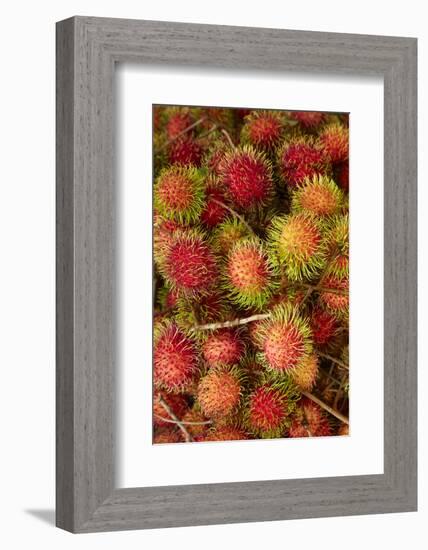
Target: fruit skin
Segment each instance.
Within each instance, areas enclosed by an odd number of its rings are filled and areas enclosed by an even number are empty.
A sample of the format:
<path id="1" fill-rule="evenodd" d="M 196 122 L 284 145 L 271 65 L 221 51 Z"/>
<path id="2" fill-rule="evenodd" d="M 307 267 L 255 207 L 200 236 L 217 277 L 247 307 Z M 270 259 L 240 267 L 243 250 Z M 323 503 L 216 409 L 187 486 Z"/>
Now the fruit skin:
<path id="1" fill-rule="evenodd" d="M 331 313 L 338 319 L 348 319 L 349 315 L 349 280 L 347 276 L 341 278 L 332 274 L 323 279 L 323 288 L 335 290 L 339 291 L 341 293 L 330 292 L 326 290 L 320 292 L 319 297 L 320 303 Z"/>
<path id="2" fill-rule="evenodd" d="M 220 426 L 213 429 L 209 430 L 205 436 L 202 440 L 205 441 L 227 441 L 242 440 L 246 440 L 250 439 L 249 435 L 243 430 L 237 427 L 231 426 Z"/>
<path id="3" fill-rule="evenodd" d="M 201 215 L 201 222 L 207 227 L 211 229 L 213 228 L 223 221 L 229 214 L 228 210 L 218 202 L 225 204 L 227 200 L 225 196 L 224 190 L 216 178 L 210 177 L 207 182 L 206 191 L 206 200 L 204 208 Z"/>
<path id="4" fill-rule="evenodd" d="M 278 373 L 290 372 L 301 367 L 312 352 L 313 348 L 312 337 L 308 319 L 302 316 L 297 308 L 287 304 L 280 304 L 271 310 L 270 317 L 260 322 L 256 334 L 261 350 L 260 358 L 268 370 Z"/>
<path id="5" fill-rule="evenodd" d="M 326 228 L 326 240 L 329 246 L 329 254 L 332 259 L 329 263 L 327 273 L 341 279 L 349 275 L 349 217 L 347 213 L 342 215 L 335 216 L 330 219 Z"/>
<path id="6" fill-rule="evenodd" d="M 162 217 L 158 215 L 154 217 L 153 236 L 153 255 L 156 264 L 161 266 L 165 258 L 165 252 L 172 241 L 172 236 L 176 230 L 184 230 L 186 227 L 172 220 L 162 218 Z"/>
<path id="7" fill-rule="evenodd" d="M 190 409 L 180 418 L 183 422 L 186 429 L 193 438 L 198 438 L 204 437 L 208 430 L 210 426 L 209 424 L 203 424 L 203 422 L 207 422 L 207 418 L 203 414 L 197 407 L 192 407 L 194 408 Z M 189 424 L 193 422 L 194 424 Z"/>
<path id="8" fill-rule="evenodd" d="M 179 292 L 180 295 L 195 298 L 202 294 L 206 294 L 213 286 L 216 281 L 218 270 L 216 258 L 203 232 L 193 229 L 182 231 L 175 231 L 172 236 L 164 253 L 164 258 L 159 267 L 159 271 L 164 277 L 168 285 L 173 289 Z"/>
<path id="9" fill-rule="evenodd" d="M 332 429 L 327 417 L 319 406 L 311 400 L 305 397 L 303 397 L 298 403 L 296 412 L 295 412 L 293 420 L 289 429 L 289 436 L 294 438 L 299 437 L 319 437 L 332 435 Z"/>
<path id="10" fill-rule="evenodd" d="M 168 118 L 166 125 L 166 129 L 167 135 L 170 140 L 175 138 L 190 126 L 191 126 L 193 122 L 193 118 L 191 114 L 189 109 L 180 107 L 173 107 L 168 109 L 167 109 L 165 113 Z"/>
<path id="11" fill-rule="evenodd" d="M 248 227 L 235 217 L 227 218 L 227 219 L 215 228 L 213 236 L 213 244 L 218 253 L 223 255 L 227 255 L 236 242 L 245 237 L 249 237 L 249 232 Z"/>
<path id="12" fill-rule="evenodd" d="M 175 323 L 171 321 L 164 321 L 156 324 L 154 331 L 154 379 L 155 387 L 159 389 L 163 389 L 169 392 L 181 392 L 191 385 L 199 370 L 199 354 L 195 343 L 183 330 L 179 329 Z"/>
<path id="13" fill-rule="evenodd" d="M 304 213 L 297 213 L 273 218 L 269 232 L 268 239 L 270 243 L 273 260 L 284 272 L 290 281 L 300 281 L 316 277 L 325 266 L 327 258 L 327 247 L 320 222 Z"/>
<path id="14" fill-rule="evenodd" d="M 325 176 L 314 175 L 311 179 L 307 179 L 299 186 L 295 190 L 292 195 L 291 204 L 291 208 L 293 212 L 302 212 L 315 217 L 331 216 L 340 212 L 344 203 L 344 196 L 342 192 L 333 180 Z"/>
<path id="15" fill-rule="evenodd" d="M 329 160 L 320 146 L 313 138 L 309 137 L 296 136 L 285 142 L 278 152 L 277 162 L 280 176 L 284 183 L 292 188 L 304 182 L 306 178 L 311 178 L 316 175 L 328 175 L 331 169 Z"/>
<path id="16" fill-rule="evenodd" d="M 199 220 L 200 215 L 205 205 L 205 185 L 203 175 L 194 167 L 171 166 L 162 170 L 156 180 L 154 191 L 154 205 L 156 210 L 163 218 L 173 220 L 181 224 L 193 223 Z"/>
<path id="17" fill-rule="evenodd" d="M 338 324 L 336 319 L 333 315 L 319 307 L 316 307 L 312 312 L 310 321 L 314 343 L 319 345 L 323 345 L 329 343 L 335 335 L 338 329 Z"/>
<path id="18" fill-rule="evenodd" d="M 168 150 L 168 157 L 170 164 L 185 166 L 192 165 L 197 167 L 201 165 L 201 160 L 203 152 L 201 147 L 195 140 L 188 136 L 184 136 L 179 138 L 178 138 L 169 145 Z"/>
<path id="19" fill-rule="evenodd" d="M 319 137 L 319 143 L 323 148 L 332 164 L 343 163 L 349 159 L 349 129 L 340 124 L 334 123 L 324 127 Z"/>
<path id="20" fill-rule="evenodd" d="M 322 112 L 312 111 L 290 111 L 289 115 L 291 119 L 298 121 L 301 127 L 308 130 L 313 130 L 326 121 L 326 114 Z"/>
<path id="21" fill-rule="evenodd" d="M 210 369 L 206 375 L 199 382 L 197 393 L 198 402 L 203 413 L 209 418 L 217 419 L 227 417 L 238 407 L 242 393 L 242 375 L 236 367 L 231 369 L 227 368 Z"/>
<path id="22" fill-rule="evenodd" d="M 223 290 L 227 292 L 231 301 L 242 307 L 254 307 L 260 309 L 267 303 L 275 289 L 276 285 L 274 277 L 275 271 L 269 256 L 258 239 L 254 238 L 250 238 L 236 242 L 230 251 L 225 262 L 224 271 Z"/>
<path id="23" fill-rule="evenodd" d="M 271 202 L 274 190 L 273 176 L 271 163 L 263 153 L 245 144 L 244 146 L 227 152 L 221 163 L 220 177 L 228 193 L 230 199 L 235 207 L 243 211 L 249 211 L 266 206 Z"/>
<path id="24" fill-rule="evenodd" d="M 252 434 L 257 437 L 264 438 L 277 438 L 282 436 L 286 428 L 289 415 L 291 409 L 287 394 L 288 393 L 268 383 L 265 383 L 256 388 L 250 395 L 247 401 L 244 416 L 244 421 L 246 429 Z"/>
<path id="25" fill-rule="evenodd" d="M 153 401 L 153 422 L 155 427 L 171 427 L 171 423 L 164 421 L 161 417 L 171 420 L 170 416 L 160 402 L 159 399 L 161 397 L 171 410 L 174 415 L 180 420 L 188 409 L 188 405 L 186 399 L 181 395 L 155 391 Z"/>
<path id="26" fill-rule="evenodd" d="M 225 329 L 221 330 L 218 330 L 209 335 L 203 344 L 202 348 L 202 352 L 205 360 L 210 367 L 231 366 L 239 362 L 245 352 L 245 346 L 239 333 L 236 330 Z"/>
<path id="27" fill-rule="evenodd" d="M 245 117 L 245 121 L 241 131 L 241 142 L 246 143 L 266 151 L 271 151 L 277 146 L 283 137 L 284 127 L 284 116 L 282 112 L 276 111 L 259 110 L 253 111 L 249 115 Z"/>
<path id="28" fill-rule="evenodd" d="M 316 382 L 317 377 L 319 368 L 318 357 L 316 354 L 312 353 L 302 360 L 299 365 L 295 370 L 291 371 L 291 375 L 292 379 L 296 386 L 302 390 L 307 391 L 311 391 L 314 386 Z"/>
<path id="29" fill-rule="evenodd" d="M 164 428 L 155 432 L 153 439 L 153 444 L 179 443 L 183 441 L 182 437 L 178 430 L 173 428 Z"/>
<path id="30" fill-rule="evenodd" d="M 337 435 L 342 436 L 348 436 L 349 434 L 349 425 L 342 423 L 339 428 Z"/>

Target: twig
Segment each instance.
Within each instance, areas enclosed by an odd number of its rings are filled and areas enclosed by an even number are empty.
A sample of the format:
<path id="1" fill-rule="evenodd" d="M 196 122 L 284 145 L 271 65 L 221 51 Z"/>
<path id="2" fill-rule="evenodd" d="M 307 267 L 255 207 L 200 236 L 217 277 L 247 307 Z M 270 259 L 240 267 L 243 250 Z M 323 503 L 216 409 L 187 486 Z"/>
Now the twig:
<path id="1" fill-rule="evenodd" d="M 229 143 L 232 148 L 232 149 L 236 150 L 236 147 L 231 138 L 228 132 L 223 128 L 222 127 L 221 131 L 225 136 L 227 139 Z"/>
<path id="2" fill-rule="evenodd" d="M 180 429 L 183 433 L 186 442 L 190 442 L 194 440 L 193 439 L 188 431 L 183 424 L 176 416 L 168 405 L 160 395 L 159 398 L 159 402 L 165 410 L 167 413 Z"/>
<path id="3" fill-rule="evenodd" d="M 317 404 L 322 408 L 346 424 L 349 425 L 349 419 L 336 410 L 331 407 L 312 394 L 308 392 L 302 390 L 302 394 L 313 401 Z"/>
<path id="4" fill-rule="evenodd" d="M 205 117 L 203 117 L 198 120 L 190 125 L 180 132 L 175 136 L 159 147 L 159 151 L 160 151 L 166 148 L 180 137 L 188 132 L 205 121 Z"/>
<path id="5" fill-rule="evenodd" d="M 187 421 L 180 420 L 179 422 L 184 425 L 208 425 L 213 423 L 212 420 L 203 421 L 199 422 Z M 169 419 L 158 414 L 154 413 L 154 416 L 159 419 L 165 422 L 170 423 L 177 424 L 177 420 Z"/>
<path id="6" fill-rule="evenodd" d="M 318 355 L 327 359 L 335 363 L 345 369 L 349 370 L 349 365 L 348 365 L 340 360 L 331 356 L 332 355 L 325 354 L 321 352 L 318 351 Z"/>
<path id="7" fill-rule="evenodd" d="M 221 201 L 218 200 L 210 196 L 210 200 L 215 203 L 229 211 L 232 215 L 238 218 L 247 228 L 250 232 L 254 234 L 254 230 L 252 228 L 244 218 L 233 209 Z"/>
<path id="8" fill-rule="evenodd" d="M 200 134 L 197 139 L 200 140 L 206 137 L 216 130 L 217 129 L 217 125 L 215 123 L 208 131 L 203 134 Z"/>
<path id="9" fill-rule="evenodd" d="M 193 330 L 216 330 L 222 328 L 228 328 L 246 324 L 255 321 L 266 319 L 271 317 L 271 313 L 267 313 L 263 314 L 256 314 L 246 318 L 236 319 L 229 321 L 209 323 L 210 324 L 197 325 L 193 327 Z"/>

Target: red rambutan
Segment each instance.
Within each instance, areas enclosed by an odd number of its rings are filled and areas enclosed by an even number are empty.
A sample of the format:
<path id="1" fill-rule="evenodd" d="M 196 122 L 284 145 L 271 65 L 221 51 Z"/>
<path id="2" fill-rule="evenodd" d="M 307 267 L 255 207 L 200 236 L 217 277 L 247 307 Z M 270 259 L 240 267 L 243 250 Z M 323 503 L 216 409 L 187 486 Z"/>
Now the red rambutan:
<path id="1" fill-rule="evenodd" d="M 223 329 L 214 332 L 209 335 L 203 344 L 202 350 L 204 358 L 210 367 L 225 366 L 230 366 L 239 362 L 245 350 L 243 342 L 239 334 L 236 330 Z"/>
<path id="2" fill-rule="evenodd" d="M 306 179 L 300 186 L 296 188 L 292 195 L 291 207 L 294 212 L 304 212 L 310 215 L 322 217 L 323 216 L 329 216 L 339 213 L 344 203 L 344 198 L 343 193 L 338 187 L 334 181 L 326 177 L 314 175 L 312 179 Z"/>
<path id="3" fill-rule="evenodd" d="M 165 392 L 159 392 L 155 391 L 153 399 L 153 421 L 154 425 L 160 427 L 171 426 L 171 423 L 164 420 L 163 419 L 171 420 L 171 417 L 161 403 L 160 398 L 163 400 L 175 416 L 179 419 L 181 419 L 187 410 L 188 406 L 187 402 L 183 396 L 179 394 L 173 394 Z"/>
<path id="4" fill-rule="evenodd" d="M 345 192 L 349 192 L 349 161 L 344 161 L 346 162 L 339 163 L 334 166 L 334 178 L 337 183 Z"/>
<path id="5" fill-rule="evenodd" d="M 242 388 L 241 381 L 241 376 L 239 372 L 236 368 L 228 369 L 220 368 L 222 369 L 210 369 L 208 373 L 200 380 L 197 392 L 197 399 L 203 413 L 209 418 L 220 418 L 228 416 L 238 407 L 241 397 Z"/>
<path id="6" fill-rule="evenodd" d="M 319 405 L 318 405 L 311 400 L 305 397 L 303 397 L 298 403 L 296 411 L 293 420 L 289 429 L 289 436 L 294 438 L 299 437 L 319 437 L 332 435 L 332 429 L 328 419 Z"/>
<path id="7" fill-rule="evenodd" d="M 155 387 L 175 392 L 181 391 L 190 385 L 199 370 L 199 356 L 198 351 L 194 342 L 184 331 L 180 329 L 172 322 L 165 322 L 156 324 L 154 332 L 154 377 Z"/>
<path id="8" fill-rule="evenodd" d="M 320 291 L 319 296 L 320 302 L 334 315 L 339 318 L 347 318 L 349 314 L 349 280 L 347 276 L 341 278 L 332 274 L 327 276 L 323 279 L 322 286 L 324 290 Z"/>
<path id="9" fill-rule="evenodd" d="M 326 118 L 326 114 L 322 112 L 312 111 L 290 111 L 289 115 L 291 119 L 298 121 L 301 127 L 308 130 L 313 130 L 321 124 L 325 122 Z"/>
<path id="10" fill-rule="evenodd" d="M 183 423 L 190 435 L 194 438 L 203 438 L 207 432 L 210 425 L 207 420 L 203 413 L 198 409 L 194 407 L 186 412 L 181 419 Z"/>
<path id="11" fill-rule="evenodd" d="M 153 444 L 159 444 L 176 443 L 183 442 L 182 436 L 178 430 L 174 428 L 164 428 L 155 432 L 153 439 Z"/>
<path id="12" fill-rule="evenodd" d="M 310 320 L 313 338 L 315 343 L 319 345 L 328 344 L 337 332 L 338 326 L 336 318 L 328 312 L 318 307 L 313 310 Z"/>
<path id="13" fill-rule="evenodd" d="M 349 435 L 349 425 L 344 423 L 342 423 L 339 428 L 337 435 L 341 436 L 345 436 Z"/>
<path id="14" fill-rule="evenodd" d="M 255 435 L 264 438 L 272 438 L 279 437 L 283 434 L 289 412 L 288 409 L 288 400 L 286 395 L 282 391 L 267 384 L 264 384 L 256 389 L 249 397 L 247 407 L 245 414 L 245 421 L 247 429 Z"/>
<path id="15" fill-rule="evenodd" d="M 245 440 L 249 439 L 249 435 L 241 429 L 233 426 L 220 426 L 208 431 L 208 432 L 202 441 L 226 441 L 241 440 Z"/>
<path id="16" fill-rule="evenodd" d="M 192 125 L 192 116 L 187 108 L 179 108 L 172 108 L 169 114 L 169 117 L 166 126 L 167 134 L 169 139 L 175 138 L 190 126 Z"/>
<path id="17" fill-rule="evenodd" d="M 334 123 L 326 126 L 320 134 L 319 141 L 325 153 L 333 164 L 340 163 L 348 160 L 349 156 L 349 129 L 340 124 Z"/>
<path id="18" fill-rule="evenodd" d="M 291 372 L 292 380 L 301 390 L 308 391 L 312 389 L 316 382 L 319 366 L 318 362 L 318 358 L 316 354 L 311 354 L 305 357 L 296 369 Z"/>
<path id="19" fill-rule="evenodd" d="M 241 132 L 241 141 L 252 145 L 258 148 L 269 151 L 276 147 L 282 138 L 284 126 L 283 114 L 277 111 L 269 111 L 257 110 L 251 112 L 245 119 Z"/>
<path id="20" fill-rule="evenodd" d="M 242 148 L 236 149 L 227 153 L 221 164 L 221 172 L 220 176 L 226 188 L 230 198 L 236 207 L 243 210 L 250 210 L 259 207 L 266 206 L 271 200 L 274 187 L 273 185 L 272 168 L 270 163 L 263 153 L 259 152 L 249 146 L 245 146 Z"/>
<path id="21" fill-rule="evenodd" d="M 307 178 L 311 179 L 314 176 L 328 174 L 330 170 L 328 159 L 322 149 L 316 144 L 312 138 L 302 137 L 299 136 L 291 139 L 290 141 L 286 141 L 279 151 L 278 156 L 278 161 L 279 171 L 283 181 L 291 187 L 296 186 L 304 182 Z"/>
<path id="22" fill-rule="evenodd" d="M 188 136 L 177 138 L 177 139 L 170 144 L 168 148 L 168 154 L 169 162 L 172 164 L 184 166 L 188 165 L 192 165 L 197 167 L 200 166 L 203 151 L 200 145 L 195 140 Z"/>
<path id="23" fill-rule="evenodd" d="M 206 189 L 206 203 L 200 219 L 208 228 L 213 228 L 224 220 L 228 214 L 228 210 L 223 205 L 226 201 L 224 191 L 218 182 L 218 181 L 213 178 L 209 178 Z"/>

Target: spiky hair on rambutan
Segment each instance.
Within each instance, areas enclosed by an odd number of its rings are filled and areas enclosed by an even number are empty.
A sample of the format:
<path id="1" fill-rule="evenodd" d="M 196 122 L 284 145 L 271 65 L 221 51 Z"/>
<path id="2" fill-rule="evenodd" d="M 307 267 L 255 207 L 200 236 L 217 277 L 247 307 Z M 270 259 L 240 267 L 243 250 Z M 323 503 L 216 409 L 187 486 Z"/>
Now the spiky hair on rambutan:
<path id="1" fill-rule="evenodd" d="M 217 265 L 217 261 L 209 242 L 202 231 L 195 229 L 189 229 L 181 231 L 175 231 L 163 255 L 163 259 L 159 266 L 159 270 L 165 279 L 169 287 L 177 291 L 180 295 L 190 297 L 196 297 L 208 293 L 215 283 L 217 279 L 218 270 Z"/>
<path id="2" fill-rule="evenodd" d="M 339 278 L 347 277 L 349 273 L 349 218 L 348 214 L 343 214 L 341 215 L 335 216 L 328 220 L 326 227 L 326 238 L 329 247 L 331 259 L 328 266 L 327 274 L 331 274 Z"/>
<path id="3" fill-rule="evenodd" d="M 242 331 L 234 329 L 221 329 L 212 332 L 208 335 L 202 345 L 202 354 L 209 367 L 231 366 L 235 364 L 239 363 L 245 352 L 245 344 L 242 335 Z"/>
<path id="4" fill-rule="evenodd" d="M 250 307 L 261 309 L 267 302 L 276 288 L 275 271 L 268 254 L 264 248 L 260 240 L 254 237 L 246 239 L 236 242 L 230 251 L 224 264 L 223 284 L 223 288 L 232 302 L 243 308 Z"/>
<path id="5" fill-rule="evenodd" d="M 304 213 L 297 213 L 283 216 L 278 216 L 273 219 L 269 231 L 269 239 L 272 257 L 275 264 L 281 268 L 290 281 L 300 281 L 315 278 L 326 265 L 327 247 L 320 221 Z"/>
<path id="6" fill-rule="evenodd" d="M 173 106 L 165 109 L 166 125 L 166 131 L 169 139 L 173 139 L 175 138 L 191 126 L 194 121 L 190 109 L 186 107 L 181 107 Z"/>
<path id="7" fill-rule="evenodd" d="M 208 431 L 201 441 L 229 441 L 246 440 L 250 439 L 249 435 L 242 429 L 238 427 L 225 425 L 226 426 L 218 426 L 213 428 Z"/>
<path id="8" fill-rule="evenodd" d="M 333 164 L 341 163 L 348 160 L 349 156 L 349 129 L 341 124 L 333 123 L 325 126 L 320 133 L 319 138 L 319 142 L 328 157 Z"/>
<path id="9" fill-rule="evenodd" d="M 336 317 L 327 311 L 318 306 L 313 309 L 311 314 L 310 321 L 314 343 L 320 345 L 328 344 L 337 333 L 339 326 Z"/>
<path id="10" fill-rule="evenodd" d="M 218 252 L 223 255 L 227 255 L 236 242 L 246 237 L 249 237 L 249 228 L 241 221 L 235 217 L 229 217 L 216 227 L 213 234 L 213 245 Z"/>
<path id="11" fill-rule="evenodd" d="M 208 145 L 202 160 L 202 164 L 208 168 L 212 174 L 218 176 L 221 172 L 221 168 L 222 162 L 230 146 L 224 139 L 220 136 Z"/>
<path id="12" fill-rule="evenodd" d="M 184 442 L 181 434 L 177 428 L 169 427 L 165 427 L 158 430 L 154 433 L 153 440 L 153 444 L 160 444 L 177 443 Z"/>
<path id="13" fill-rule="evenodd" d="M 270 313 L 270 317 L 261 321 L 257 328 L 256 337 L 260 344 L 261 351 L 260 358 L 266 368 L 275 373 L 288 373 L 301 367 L 312 353 L 313 349 L 312 335 L 308 319 L 302 316 L 297 308 L 287 304 L 280 304 L 272 309 Z"/>
<path id="14" fill-rule="evenodd" d="M 211 175 L 207 177 L 205 193 L 206 199 L 205 205 L 200 217 L 200 221 L 207 227 L 211 229 L 213 228 L 223 221 L 229 215 L 229 211 L 224 205 L 227 200 L 225 196 L 225 190 L 223 186 L 216 177 Z"/>
<path id="15" fill-rule="evenodd" d="M 331 313 L 340 320 L 347 320 L 349 316 L 349 276 L 339 277 L 332 274 L 323 278 L 322 285 L 323 290 L 320 290 L 319 295 L 319 300 L 323 307 L 324 307 Z"/>
<path id="16" fill-rule="evenodd" d="M 236 366 L 230 367 L 211 368 L 206 375 L 202 377 L 199 383 L 197 391 L 197 399 L 203 413 L 210 419 L 221 419 L 230 416 L 238 407 L 242 396 L 243 388 L 243 374 Z"/>
<path id="17" fill-rule="evenodd" d="M 185 413 L 180 419 L 187 430 L 191 436 L 198 439 L 204 436 L 207 432 L 210 427 L 209 421 L 202 412 L 199 407 L 195 405 L 192 409 L 188 409 Z"/>
<path id="18" fill-rule="evenodd" d="M 293 438 L 304 437 L 319 437 L 332 435 L 332 428 L 328 419 L 319 405 L 315 403 L 310 399 L 306 397 L 304 397 L 297 403 L 297 407 L 293 417 L 293 419 L 289 429 L 289 436 Z"/>
<path id="19" fill-rule="evenodd" d="M 311 178 L 316 175 L 329 175 L 331 169 L 329 160 L 320 146 L 312 137 L 296 135 L 285 141 L 283 145 L 278 149 L 277 161 L 279 173 L 282 180 L 285 184 L 292 188 L 304 182 L 306 178 Z"/>
<path id="20" fill-rule="evenodd" d="M 283 136 L 285 126 L 284 121 L 284 112 L 268 110 L 255 110 L 245 117 L 244 124 L 241 130 L 241 142 L 246 143 L 266 151 L 271 151 L 279 144 Z"/>
<path id="21" fill-rule="evenodd" d="M 326 121 L 326 114 L 322 112 L 314 111 L 290 111 L 289 114 L 290 118 L 297 121 L 303 129 L 308 130 L 313 130 Z"/>
<path id="22" fill-rule="evenodd" d="M 200 166 L 203 153 L 202 147 L 200 145 L 197 141 L 188 135 L 183 136 L 178 138 L 171 142 L 168 147 L 168 157 L 170 164 L 175 165 L 186 166 L 191 165 L 196 167 Z"/>
<path id="23" fill-rule="evenodd" d="M 153 422 L 154 426 L 159 427 L 171 426 L 171 422 L 167 422 L 173 420 L 161 402 L 161 398 L 165 402 L 167 406 L 175 416 L 179 419 L 183 417 L 188 409 L 188 404 L 183 395 L 164 392 L 155 390 L 153 398 Z"/>
<path id="24" fill-rule="evenodd" d="M 154 384 L 157 389 L 163 389 L 170 392 L 182 392 L 191 384 L 196 376 L 199 372 L 199 352 L 193 339 L 181 329 L 172 321 L 163 321 L 155 325 L 154 330 L 154 359 L 153 363 L 154 377 Z"/>
<path id="25" fill-rule="evenodd" d="M 271 163 L 263 153 L 245 144 L 243 147 L 235 148 L 227 152 L 221 163 L 220 177 L 225 186 L 229 197 L 235 207 L 243 211 L 250 211 L 267 206 L 272 200 L 274 189 L 273 175 Z"/>
<path id="26" fill-rule="evenodd" d="M 247 431 L 257 437 L 262 438 L 277 438 L 283 435 L 288 425 L 290 413 L 294 410 L 294 403 L 296 398 L 295 391 L 292 387 L 284 383 L 279 387 L 267 382 L 262 383 L 252 391 L 246 400 L 243 416 L 244 424 Z"/>
<path id="27" fill-rule="evenodd" d="M 342 191 L 333 180 L 326 176 L 314 175 L 311 179 L 307 178 L 304 182 L 294 189 L 291 198 L 291 208 L 293 212 L 303 212 L 312 216 L 320 217 L 327 216 L 331 216 L 340 212 L 344 203 L 344 196 Z"/>
<path id="28" fill-rule="evenodd" d="M 153 232 L 153 254 L 155 262 L 159 267 L 163 262 L 165 257 L 165 253 L 172 240 L 173 233 L 177 230 L 184 230 L 185 226 L 173 220 L 165 219 L 160 216 L 156 215 L 154 219 Z"/>
<path id="29" fill-rule="evenodd" d="M 188 330 L 193 330 L 196 325 L 214 322 L 222 322 L 230 319 L 231 313 L 230 305 L 224 295 L 217 289 L 211 289 L 208 293 L 198 296 L 197 300 L 188 299 L 187 297 L 181 297 L 178 299 L 177 310 L 175 314 L 175 319 L 178 325 Z"/>
<path id="30" fill-rule="evenodd" d="M 298 367 L 290 372 L 290 376 L 297 387 L 304 391 L 311 391 L 314 386 L 316 382 L 319 370 L 319 365 L 318 358 L 317 354 L 313 353 L 306 356 L 300 363 Z"/>
<path id="31" fill-rule="evenodd" d="M 180 223 L 184 224 L 197 222 L 202 212 L 205 205 L 205 187 L 204 178 L 200 171 L 194 167 L 171 166 L 162 170 L 155 182 L 154 193 L 154 206 L 158 213 L 164 218 L 174 220 Z"/>

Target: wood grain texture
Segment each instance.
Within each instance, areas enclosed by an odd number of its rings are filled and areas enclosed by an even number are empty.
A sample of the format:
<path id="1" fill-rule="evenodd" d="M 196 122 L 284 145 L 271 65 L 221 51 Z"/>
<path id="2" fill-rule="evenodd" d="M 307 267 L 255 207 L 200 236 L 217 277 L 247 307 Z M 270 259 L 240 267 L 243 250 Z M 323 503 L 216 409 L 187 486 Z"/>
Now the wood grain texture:
<path id="1" fill-rule="evenodd" d="M 407 38 L 355 35 L 157 22 L 76 17 L 57 24 L 57 488 L 57 525 L 72 532 L 85 532 L 272 520 L 311 517 L 410 511 L 417 509 L 416 380 L 416 39 Z M 115 62 L 190 66 L 220 70 L 324 72 L 383 76 L 385 93 L 385 218 L 384 338 L 385 376 L 384 475 L 379 475 L 166 487 L 114 489 L 115 425 L 114 419 L 115 315 L 115 215 L 113 101 Z"/>

